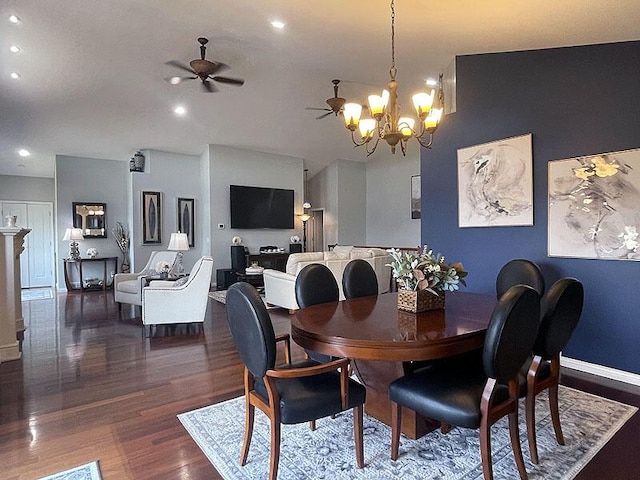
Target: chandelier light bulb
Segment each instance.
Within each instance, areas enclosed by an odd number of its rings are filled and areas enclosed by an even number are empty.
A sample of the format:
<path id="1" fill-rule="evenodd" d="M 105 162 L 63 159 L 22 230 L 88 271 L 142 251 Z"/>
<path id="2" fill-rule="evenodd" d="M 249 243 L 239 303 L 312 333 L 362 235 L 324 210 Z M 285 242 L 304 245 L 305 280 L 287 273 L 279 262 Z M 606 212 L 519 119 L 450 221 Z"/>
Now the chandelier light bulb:
<path id="1" fill-rule="evenodd" d="M 360 121 L 360 133 L 363 140 L 368 138 L 372 138 L 375 132 L 376 128 L 376 120 L 372 118 L 365 118 Z"/>
<path id="2" fill-rule="evenodd" d="M 415 123 L 415 119 L 408 117 L 401 117 L 398 124 L 398 128 L 403 136 L 407 139 L 412 136 L 414 132 L 413 129 Z"/>
<path id="3" fill-rule="evenodd" d="M 346 128 L 353 131 L 357 128 L 359 123 L 362 110 L 362 105 L 355 103 L 346 103 L 343 108 L 343 112 Z"/>

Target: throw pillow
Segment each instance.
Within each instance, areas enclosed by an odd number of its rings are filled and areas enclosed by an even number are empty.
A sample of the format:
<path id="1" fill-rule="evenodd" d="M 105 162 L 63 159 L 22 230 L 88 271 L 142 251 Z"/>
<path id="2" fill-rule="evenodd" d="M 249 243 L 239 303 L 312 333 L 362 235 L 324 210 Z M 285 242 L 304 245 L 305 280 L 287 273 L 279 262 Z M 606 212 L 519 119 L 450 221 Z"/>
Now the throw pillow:
<path id="1" fill-rule="evenodd" d="M 356 259 L 369 258 L 373 256 L 371 250 L 365 249 L 355 248 L 351 250 L 350 254 L 350 258 L 352 259 Z"/>
<path id="2" fill-rule="evenodd" d="M 333 253 L 337 255 L 339 259 L 348 259 L 350 254 L 354 247 L 352 246 L 343 246 L 337 245 L 332 249 Z"/>
<path id="3" fill-rule="evenodd" d="M 184 276 L 175 281 L 173 285 L 175 287 L 181 286 L 187 283 L 187 282 L 189 278 L 188 276 Z"/>

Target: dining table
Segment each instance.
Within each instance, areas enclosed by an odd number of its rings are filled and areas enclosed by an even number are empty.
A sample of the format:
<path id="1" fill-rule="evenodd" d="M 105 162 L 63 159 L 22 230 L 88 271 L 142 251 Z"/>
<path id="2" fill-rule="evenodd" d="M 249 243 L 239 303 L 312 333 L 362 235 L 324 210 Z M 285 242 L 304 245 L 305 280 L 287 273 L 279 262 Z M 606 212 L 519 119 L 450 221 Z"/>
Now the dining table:
<path id="1" fill-rule="evenodd" d="M 388 384 L 405 375 L 422 362 L 434 361 L 477 350 L 483 347 L 486 330 L 497 301 L 496 295 L 456 291 L 446 293 L 445 308 L 417 313 L 408 312 L 398 309 L 396 292 L 313 305 L 295 312 L 291 319 L 291 338 L 304 349 L 336 357 L 350 358 L 353 370 L 367 390 L 365 412 L 390 426 L 391 418 L 391 405 L 388 395 Z M 436 428 L 441 424 L 403 408 L 402 426 L 404 435 L 416 439 Z"/>

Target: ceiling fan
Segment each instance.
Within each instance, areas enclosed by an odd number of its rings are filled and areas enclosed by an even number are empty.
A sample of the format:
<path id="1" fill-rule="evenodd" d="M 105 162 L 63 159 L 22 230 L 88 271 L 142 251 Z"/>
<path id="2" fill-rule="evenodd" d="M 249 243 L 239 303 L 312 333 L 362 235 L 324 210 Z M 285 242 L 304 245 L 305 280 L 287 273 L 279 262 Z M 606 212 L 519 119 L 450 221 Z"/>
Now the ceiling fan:
<path id="1" fill-rule="evenodd" d="M 185 80 L 201 79 L 204 90 L 208 92 L 214 92 L 218 90 L 211 81 L 238 86 L 245 84 L 243 79 L 234 78 L 214 75 L 219 72 L 227 69 L 230 67 L 222 62 L 210 61 L 205 59 L 206 51 L 207 38 L 201 37 L 197 39 L 200 44 L 200 59 L 194 59 L 189 63 L 190 67 L 178 61 L 169 61 L 165 63 L 175 67 L 194 75 L 190 76 L 180 77 L 176 76 L 165 78 L 166 81 L 172 84 L 178 84 Z"/>
<path id="2" fill-rule="evenodd" d="M 306 107 L 306 110 L 313 110 L 326 111 L 327 113 L 321 115 L 315 118 L 317 119 L 321 119 L 333 113 L 336 117 L 337 115 L 342 114 L 342 110 L 345 103 L 346 103 L 346 99 L 342 98 L 338 96 L 338 88 L 340 81 L 339 79 L 333 79 L 332 82 L 334 86 L 334 97 L 328 98 L 326 101 L 330 108 L 322 108 Z"/>

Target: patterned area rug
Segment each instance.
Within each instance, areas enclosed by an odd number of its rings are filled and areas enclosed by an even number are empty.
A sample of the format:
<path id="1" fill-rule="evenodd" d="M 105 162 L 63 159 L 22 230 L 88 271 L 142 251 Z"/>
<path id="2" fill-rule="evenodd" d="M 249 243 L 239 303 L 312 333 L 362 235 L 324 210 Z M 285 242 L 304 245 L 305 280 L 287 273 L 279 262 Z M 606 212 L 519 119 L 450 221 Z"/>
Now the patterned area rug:
<path id="1" fill-rule="evenodd" d="M 34 289 L 21 289 L 21 300 L 24 301 L 38 300 L 47 299 L 53 299 L 53 294 L 51 288 L 38 288 Z"/>
<path id="2" fill-rule="evenodd" d="M 101 480 L 100 470 L 97 461 L 96 461 L 73 468 L 65 471 L 41 478 L 40 480 Z"/>
<path id="3" fill-rule="evenodd" d="M 219 291 L 213 291 L 209 292 L 208 296 L 213 299 L 223 304 L 227 303 L 226 302 L 226 290 L 221 290 Z M 274 309 L 279 308 L 279 307 L 272 305 L 267 304 L 262 295 L 261 297 L 267 308 L 268 309 Z"/>
<path id="4" fill-rule="evenodd" d="M 391 431 L 389 427 L 366 415 L 364 421 L 365 468 L 358 470 L 355 460 L 351 411 L 339 415 L 334 419 L 327 418 L 318 421 L 316 431 L 310 431 L 308 424 L 282 425 L 279 479 L 358 479 L 379 480 L 401 479 L 482 480 L 478 431 L 454 427 L 446 436 L 435 430 L 416 441 L 401 437 L 400 455 L 396 463 L 390 460 Z M 539 466 L 530 462 L 523 412 L 520 416 L 521 445 L 530 480 L 541 479 L 567 480 L 573 478 L 615 433 L 638 409 L 634 407 L 561 386 L 560 397 L 561 420 L 566 446 L 561 446 L 556 443 L 545 393 L 539 394 L 536 404 Z M 238 462 L 244 429 L 244 396 L 177 416 L 180 421 L 218 471 L 226 480 L 266 478 L 268 474 L 270 446 L 269 424 L 266 416 L 256 408 L 256 421 L 247 465 L 241 468 Z M 519 479 L 509 440 L 507 419 L 503 418 L 492 429 L 492 451 L 495 480 Z"/>

